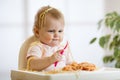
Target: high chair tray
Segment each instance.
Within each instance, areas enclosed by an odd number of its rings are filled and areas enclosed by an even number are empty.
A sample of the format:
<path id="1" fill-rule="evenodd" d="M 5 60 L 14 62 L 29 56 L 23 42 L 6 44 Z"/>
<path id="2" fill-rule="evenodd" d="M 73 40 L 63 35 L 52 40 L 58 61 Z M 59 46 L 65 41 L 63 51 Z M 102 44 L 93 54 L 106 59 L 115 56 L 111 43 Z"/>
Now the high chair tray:
<path id="1" fill-rule="evenodd" d="M 120 80 L 120 69 L 112 68 L 102 68 L 100 69 L 99 69 L 95 71 L 79 71 L 69 72 L 71 71 L 67 72 L 62 72 L 54 74 L 50 74 L 43 72 L 32 72 L 28 71 L 16 70 L 11 70 L 11 80 Z"/>

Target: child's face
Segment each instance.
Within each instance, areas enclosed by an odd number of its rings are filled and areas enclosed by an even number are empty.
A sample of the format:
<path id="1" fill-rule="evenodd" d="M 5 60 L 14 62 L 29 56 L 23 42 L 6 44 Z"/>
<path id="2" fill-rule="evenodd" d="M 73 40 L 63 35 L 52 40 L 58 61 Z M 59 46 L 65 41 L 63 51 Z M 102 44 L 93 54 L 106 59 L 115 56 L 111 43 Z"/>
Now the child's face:
<path id="1" fill-rule="evenodd" d="M 43 28 L 39 30 L 39 40 L 43 43 L 53 47 L 59 45 L 60 43 L 61 41 L 62 43 L 64 31 L 64 24 L 61 22 L 63 21 L 57 20 L 49 16 L 47 16 L 46 24 L 47 23 L 45 26 L 44 28 L 43 26 Z"/>

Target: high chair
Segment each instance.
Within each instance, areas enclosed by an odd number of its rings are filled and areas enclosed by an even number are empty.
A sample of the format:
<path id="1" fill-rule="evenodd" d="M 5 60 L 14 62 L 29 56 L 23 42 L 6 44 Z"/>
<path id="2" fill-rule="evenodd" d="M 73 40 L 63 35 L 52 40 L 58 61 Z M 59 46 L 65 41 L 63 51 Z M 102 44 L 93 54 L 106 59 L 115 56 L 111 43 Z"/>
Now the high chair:
<path id="1" fill-rule="evenodd" d="M 20 49 L 19 54 L 19 55 L 18 59 L 19 57 L 18 62 L 18 70 L 25 70 L 27 65 L 27 61 L 26 57 L 27 53 L 29 47 L 32 42 L 37 41 L 37 38 L 35 36 L 31 36 L 25 40 Z M 12 75 L 13 76 L 15 75 L 13 74 L 12 73 L 13 69 L 11 72 L 11 79 L 13 80 L 17 80 L 18 79 L 13 79 Z"/>
<path id="2" fill-rule="evenodd" d="M 27 61 L 26 57 L 27 53 L 29 47 L 32 42 L 37 41 L 37 38 L 34 36 L 32 36 L 27 39 L 25 41 L 22 45 L 20 49 L 19 55 L 19 59 L 18 62 L 19 60 L 18 65 L 18 69 L 21 70 L 25 70 L 26 69 Z"/>

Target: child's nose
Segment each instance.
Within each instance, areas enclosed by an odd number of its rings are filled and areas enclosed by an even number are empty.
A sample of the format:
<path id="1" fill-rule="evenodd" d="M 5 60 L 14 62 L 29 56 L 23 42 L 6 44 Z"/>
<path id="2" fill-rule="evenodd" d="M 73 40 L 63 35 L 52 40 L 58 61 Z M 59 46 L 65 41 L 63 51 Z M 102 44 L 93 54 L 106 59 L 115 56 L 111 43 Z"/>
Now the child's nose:
<path id="1" fill-rule="evenodd" d="M 54 37 L 58 37 L 59 35 L 59 33 L 57 32 L 55 32 Z"/>

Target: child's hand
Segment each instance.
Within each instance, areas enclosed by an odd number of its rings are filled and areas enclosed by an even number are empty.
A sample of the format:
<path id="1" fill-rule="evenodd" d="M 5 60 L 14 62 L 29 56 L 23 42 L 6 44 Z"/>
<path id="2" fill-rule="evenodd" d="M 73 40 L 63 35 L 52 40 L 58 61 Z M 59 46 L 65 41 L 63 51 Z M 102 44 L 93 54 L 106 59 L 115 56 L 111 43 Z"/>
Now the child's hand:
<path id="1" fill-rule="evenodd" d="M 59 61 L 63 60 L 62 59 L 62 55 L 59 53 L 63 50 L 60 50 L 56 52 L 50 57 L 52 58 L 54 62 Z"/>

